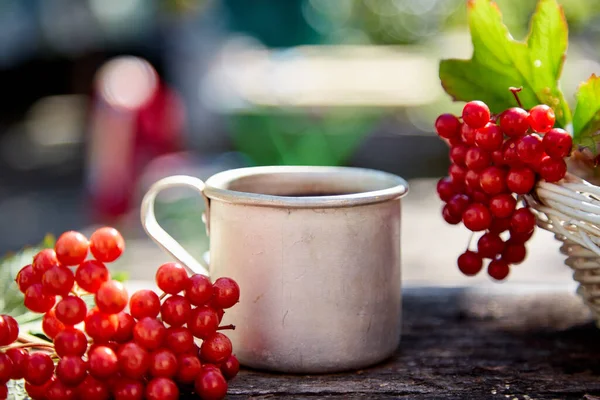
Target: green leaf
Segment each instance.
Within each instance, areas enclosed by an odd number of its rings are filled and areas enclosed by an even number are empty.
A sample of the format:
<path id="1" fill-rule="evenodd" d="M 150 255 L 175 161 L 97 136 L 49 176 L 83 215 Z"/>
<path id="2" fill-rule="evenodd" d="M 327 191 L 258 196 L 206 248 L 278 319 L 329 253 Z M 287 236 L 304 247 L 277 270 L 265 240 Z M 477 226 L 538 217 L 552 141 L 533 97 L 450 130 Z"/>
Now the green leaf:
<path id="1" fill-rule="evenodd" d="M 46 235 L 43 240 L 42 245 L 43 248 L 53 248 L 56 242 L 54 235 L 50 234 L 46 234 Z"/>
<path id="2" fill-rule="evenodd" d="M 574 114 L 573 119 L 574 142 L 582 144 L 595 150 L 593 136 L 600 128 L 600 78 L 594 74 L 587 81 L 582 83 L 579 87 L 576 95 L 577 103 Z"/>
<path id="3" fill-rule="evenodd" d="M 0 297 L 0 314 L 6 314 L 11 315 L 16 318 L 19 323 L 24 323 L 41 319 L 42 315 L 30 312 L 23 304 L 23 295 L 19 290 L 15 282 L 16 276 L 21 268 L 31 263 L 34 255 L 42 249 L 51 247 L 55 244 L 52 235 L 47 235 L 41 244 L 33 247 L 27 247 L 23 249 L 18 253 L 6 255 L 4 258 L 0 259 L 0 293 L 3 293 Z"/>
<path id="4" fill-rule="evenodd" d="M 120 282 L 124 282 L 128 280 L 129 278 L 129 273 L 125 271 L 115 271 L 111 273 L 111 277 L 112 279 Z"/>
<path id="5" fill-rule="evenodd" d="M 439 73 L 442 84 L 447 93 L 457 100 L 463 101 L 480 100 L 486 102 L 492 111 L 498 113 L 507 108 L 517 106 L 509 87 L 523 87 L 518 96 L 526 109 L 543 102 L 554 108 L 559 126 L 565 127 L 571 121 L 571 113 L 558 84 L 568 45 L 568 27 L 562 9 L 555 0 L 540 0 L 532 19 L 528 36 L 525 42 L 520 42 L 513 39 L 503 22 L 501 14 L 496 5 L 489 0 L 468 0 L 468 17 L 473 47 L 473 54 L 471 60 L 459 60 L 453 59 L 441 61 Z"/>

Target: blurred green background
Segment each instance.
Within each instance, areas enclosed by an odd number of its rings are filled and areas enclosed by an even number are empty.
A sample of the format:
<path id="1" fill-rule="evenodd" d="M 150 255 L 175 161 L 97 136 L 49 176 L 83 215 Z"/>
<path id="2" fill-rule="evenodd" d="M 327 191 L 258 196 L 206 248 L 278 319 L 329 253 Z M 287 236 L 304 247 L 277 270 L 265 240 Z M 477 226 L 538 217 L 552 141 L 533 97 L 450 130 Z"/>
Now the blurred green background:
<path id="1" fill-rule="evenodd" d="M 37 242 L 47 233 L 89 227 L 95 224 L 112 224 L 123 227 L 132 237 L 143 236 L 136 217 L 141 196 L 153 181 L 174 173 L 188 173 L 205 178 L 218 171 L 241 166 L 283 164 L 360 166 L 389 171 L 410 179 L 439 177 L 448 168 L 447 149 L 436 137 L 431 126 L 438 113 L 460 110 L 441 89 L 436 71 L 441 58 L 468 58 L 472 52 L 466 21 L 466 0 L 0 0 L 0 222 L 0 253 Z M 564 93 L 571 100 L 578 82 L 599 71 L 600 1 L 561 0 L 570 28 L 570 47 L 562 81 Z M 185 193 L 163 198 L 159 213 L 178 239 L 203 235 L 197 201 Z M 535 0 L 497 0 L 506 23 L 517 40 L 525 37 Z"/>

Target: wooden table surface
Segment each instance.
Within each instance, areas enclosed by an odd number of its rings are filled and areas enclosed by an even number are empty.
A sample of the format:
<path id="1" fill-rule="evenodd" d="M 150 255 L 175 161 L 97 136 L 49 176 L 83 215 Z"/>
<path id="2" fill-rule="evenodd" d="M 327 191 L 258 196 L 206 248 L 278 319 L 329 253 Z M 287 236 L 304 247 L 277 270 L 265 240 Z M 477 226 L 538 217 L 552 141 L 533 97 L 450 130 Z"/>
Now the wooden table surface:
<path id="1" fill-rule="evenodd" d="M 401 399 L 596 399 L 600 394 L 600 331 L 591 320 L 587 310 L 573 293 L 561 287 L 506 284 L 476 288 L 406 288 L 404 295 L 404 326 L 400 348 L 390 360 L 374 367 L 358 371 L 328 375 L 285 375 L 243 370 L 231 384 L 228 399 Z"/>

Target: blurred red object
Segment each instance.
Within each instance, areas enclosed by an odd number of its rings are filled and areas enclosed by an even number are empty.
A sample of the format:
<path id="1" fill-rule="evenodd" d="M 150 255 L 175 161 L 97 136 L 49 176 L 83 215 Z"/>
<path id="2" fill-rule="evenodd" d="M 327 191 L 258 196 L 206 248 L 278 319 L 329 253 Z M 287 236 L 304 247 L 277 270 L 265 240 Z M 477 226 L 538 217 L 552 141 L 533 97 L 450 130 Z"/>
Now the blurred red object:
<path id="1" fill-rule="evenodd" d="M 181 149 L 185 120 L 185 108 L 183 102 L 177 93 L 162 82 L 153 67 L 145 60 L 135 57 L 119 57 L 106 63 L 97 73 L 94 97 L 91 113 L 91 130 L 89 140 L 87 163 L 87 186 L 91 199 L 92 212 L 101 220 L 112 219 L 125 214 L 131 208 L 139 177 L 146 165 L 156 157 Z"/>

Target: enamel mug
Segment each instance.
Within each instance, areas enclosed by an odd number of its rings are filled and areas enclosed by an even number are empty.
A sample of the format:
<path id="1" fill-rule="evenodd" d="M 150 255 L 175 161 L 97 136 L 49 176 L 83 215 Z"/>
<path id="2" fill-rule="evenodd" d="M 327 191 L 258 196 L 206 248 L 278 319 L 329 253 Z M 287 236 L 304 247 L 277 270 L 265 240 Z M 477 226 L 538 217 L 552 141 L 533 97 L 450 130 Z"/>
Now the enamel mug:
<path id="1" fill-rule="evenodd" d="M 254 368 L 291 373 L 324 373 L 363 368 L 389 358 L 399 346 L 401 331 L 401 199 L 409 189 L 404 179 L 389 173 L 361 168 L 273 166 L 236 169 L 218 173 L 205 182 L 192 176 L 171 176 L 158 181 L 149 190 L 142 201 L 141 216 L 144 229 L 155 242 L 192 272 L 209 275 L 213 280 L 225 276 L 235 279 L 241 290 L 240 302 L 226 311 L 222 324 L 235 324 L 236 330 L 226 332 L 233 344 L 234 352 L 243 365 Z M 210 240 L 210 268 L 201 260 L 196 260 L 156 223 L 153 202 L 160 191 L 175 187 L 186 187 L 197 190 L 207 202 L 204 219 Z"/>

